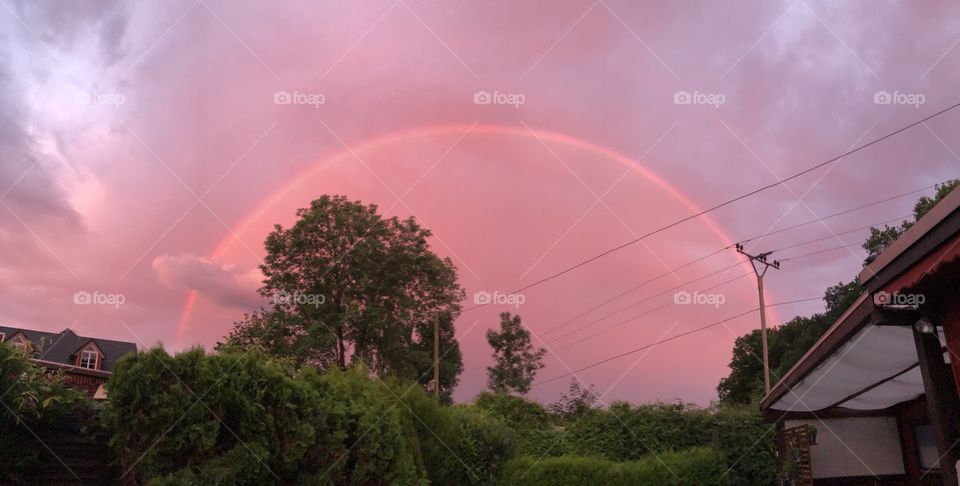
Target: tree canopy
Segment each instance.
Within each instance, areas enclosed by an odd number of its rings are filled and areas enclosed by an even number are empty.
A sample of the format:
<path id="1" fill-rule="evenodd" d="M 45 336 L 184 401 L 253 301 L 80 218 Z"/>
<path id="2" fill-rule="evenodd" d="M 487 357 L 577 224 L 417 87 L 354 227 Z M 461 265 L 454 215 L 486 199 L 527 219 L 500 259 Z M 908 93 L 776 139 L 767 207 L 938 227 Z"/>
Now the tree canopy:
<path id="1" fill-rule="evenodd" d="M 426 239 L 432 234 L 413 219 L 383 218 L 374 204 L 367 205 L 339 196 L 324 195 L 296 213 L 298 220 L 288 229 L 277 224 L 265 240 L 266 257 L 260 268 L 265 278 L 259 293 L 269 299 L 270 307 L 246 316 L 238 322 L 222 346 L 226 347 L 259 348 L 274 356 L 290 358 L 299 365 L 308 364 L 323 368 L 334 365 L 344 369 L 349 363 L 362 362 L 381 375 L 388 374 L 418 379 L 432 367 L 432 358 L 426 360 L 427 348 L 432 356 L 433 324 L 437 318 L 441 320 L 441 385 L 447 395 L 456 384 L 462 365 L 459 347 L 453 336 L 453 324 L 465 294 L 458 282 L 455 267 L 448 258 L 441 259 L 430 250 Z"/>

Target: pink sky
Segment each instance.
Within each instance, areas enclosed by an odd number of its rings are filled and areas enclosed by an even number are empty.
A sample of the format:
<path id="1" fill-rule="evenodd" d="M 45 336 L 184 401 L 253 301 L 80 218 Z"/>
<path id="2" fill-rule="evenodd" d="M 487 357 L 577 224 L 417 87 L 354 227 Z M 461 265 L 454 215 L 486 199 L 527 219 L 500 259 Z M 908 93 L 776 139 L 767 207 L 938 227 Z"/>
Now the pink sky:
<path id="1" fill-rule="evenodd" d="M 242 314 L 263 304 L 256 294 L 263 239 L 274 224 L 291 225 L 295 210 L 325 192 L 377 204 L 386 215 L 414 216 L 434 231 L 433 250 L 454 260 L 469 297 L 479 291 L 507 293 L 656 228 L 813 165 L 957 101 L 960 30 L 957 3 L 711 2 L 545 1 L 429 2 L 291 2 L 282 6 L 206 0 L 147 4 L 121 1 L 5 2 L 0 12 L 0 145 L 4 157 L 0 167 L 0 321 L 5 325 L 88 334 L 172 348 L 215 344 Z M 672 305 L 672 288 L 737 262 L 733 249 L 673 272 L 547 336 L 564 321 L 638 283 L 739 240 L 958 176 L 960 114 L 950 113 L 843 161 L 650 238 L 527 292 L 521 307 L 490 306 L 462 315 L 456 324 L 466 366 L 455 398 L 467 401 L 483 389 L 490 351 L 483 336 L 502 310 L 518 311 L 548 353 L 542 380 L 756 307 L 753 278 L 742 278 L 711 291 L 724 294 L 723 305 Z M 710 402 L 728 363 L 734 339 L 759 325 L 755 314 L 578 374 L 610 400 Z M 820 296 L 825 286 L 848 280 L 860 269 L 864 253 L 856 246 L 789 262 L 767 279 L 769 303 Z M 909 214 L 917 194 L 764 239 L 751 250 L 779 248 Z M 780 259 L 862 241 L 865 230 L 776 253 Z M 121 306 L 73 304 L 77 291 L 124 295 Z M 822 301 L 773 309 L 773 322 L 822 310 Z M 745 274 L 743 265 L 682 288 L 692 293 Z M 566 378 L 534 389 L 532 397 L 552 402 L 568 385 Z M 523 104 L 475 104 L 479 91 Z M 282 91 L 319 104 L 275 104 Z M 636 305 L 560 340 L 565 333 L 639 301 Z M 576 345 L 570 344 L 646 311 L 643 316 Z M 679 92 L 689 93 L 705 104 L 675 104 Z M 884 92 L 895 95 L 893 105 L 874 102 Z"/>

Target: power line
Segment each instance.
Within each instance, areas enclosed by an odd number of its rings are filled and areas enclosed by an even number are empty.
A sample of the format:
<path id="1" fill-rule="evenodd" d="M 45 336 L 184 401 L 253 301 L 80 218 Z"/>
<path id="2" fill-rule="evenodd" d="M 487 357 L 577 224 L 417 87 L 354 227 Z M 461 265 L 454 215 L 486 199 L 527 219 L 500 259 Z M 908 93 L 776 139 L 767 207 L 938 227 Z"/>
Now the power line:
<path id="1" fill-rule="evenodd" d="M 842 211 L 820 218 L 782 228 L 775 231 L 765 233 L 748 239 L 740 240 L 740 244 L 763 238 L 777 234 L 821 221 L 846 214 L 894 200 L 910 195 L 934 188 L 940 183 L 921 188 L 908 192 L 893 196 Z M 948 182 L 949 180 L 943 182 Z"/>
<path id="2" fill-rule="evenodd" d="M 658 307 L 653 308 L 619 322 L 596 333 L 575 341 L 553 351 L 558 352 L 593 339 L 611 330 L 657 311 L 675 304 L 671 301 Z M 855 244 L 849 244 L 799 255 L 780 260 L 781 262 L 800 259 L 846 248 L 850 248 L 859 245 Z M 703 289 L 703 291 L 712 290 L 750 275 L 753 272 L 747 272 L 735 278 L 727 280 L 710 287 Z M 643 300 L 646 301 L 666 292 L 664 292 Z M 565 335 L 564 337 L 583 329 L 581 328 Z M 557 340 L 555 340 L 547 343 L 548 345 Z"/>
<path id="3" fill-rule="evenodd" d="M 579 340 L 570 343 L 555 350 L 555 352 L 559 352 L 587 341 L 593 339 L 614 329 L 640 318 L 662 309 L 676 304 L 672 301 L 648 310 L 640 314 L 631 317 L 606 328 L 594 334 L 585 337 Z M 703 289 L 702 291 L 712 290 L 749 276 L 752 273 L 748 272 L 722 282 L 710 287 Z M 578 329 L 578 331 L 583 329 Z"/>
<path id="4" fill-rule="evenodd" d="M 652 295 L 607 314 L 594 320 L 583 324 L 578 328 L 572 331 L 547 342 L 547 344 L 551 344 L 560 340 L 574 333 L 584 330 L 592 325 L 624 311 L 642 304 L 657 297 L 689 286 L 689 285 L 717 274 L 724 273 L 731 269 L 741 265 L 746 260 L 740 260 L 734 264 L 722 268 L 692 280 L 687 281 Z"/>
<path id="5" fill-rule="evenodd" d="M 673 274 L 678 270 L 682 269 L 716 255 L 725 251 L 728 247 L 715 251 L 673 268 L 655 277 L 650 278 L 637 285 L 610 298 L 565 321 L 559 326 L 546 332 L 544 336 L 548 335 L 559 330 L 579 318 L 613 301 L 637 290 L 652 282 L 669 275 Z"/>
<path id="6" fill-rule="evenodd" d="M 739 201 L 757 194 L 771 188 L 778 186 L 807 174 L 897 135 L 959 107 L 960 103 L 955 103 L 934 113 L 854 148 L 832 158 L 814 165 L 792 175 L 730 199 L 651 231 L 632 240 L 612 248 L 548 276 L 513 291 L 513 293 L 518 293 L 559 277 L 596 260 L 634 244 L 651 236 Z M 488 304 L 481 304 L 463 311 L 466 312 Z"/>
<path id="7" fill-rule="evenodd" d="M 834 251 L 842 249 L 847 249 L 855 247 L 862 247 L 862 244 L 856 243 L 850 243 L 852 244 L 843 245 L 809 253 L 780 259 L 780 262 L 790 261 L 817 255 Z"/>
<path id="8" fill-rule="evenodd" d="M 599 303 L 563 322 L 558 326 L 545 332 L 542 337 L 546 337 L 572 323 L 578 319 L 607 304 L 639 289 L 663 277 L 673 274 L 677 271 L 721 253 L 734 245 L 730 245 L 685 263 L 659 275 L 648 279 L 637 285 Z M 772 250 L 777 251 L 789 249 L 851 233 L 879 225 L 902 219 L 908 216 L 883 221 L 869 225 L 838 233 L 834 233 L 824 237 Z M 928 186 L 891 198 L 886 198 L 880 201 L 864 205 L 820 218 L 801 224 L 809 224 L 831 218 L 836 215 L 847 213 L 896 198 L 926 190 L 935 186 Z M 633 304 L 597 320 L 602 320 L 612 315 L 662 294 L 657 294 L 638 303 Z M 685 286 L 714 274 L 710 274 L 679 285 Z M 555 342 L 573 333 L 572 332 L 548 342 L 549 343 Z M 733 268 L 746 261 L 745 260 L 720 270 Z M 750 241 L 759 237 L 754 237 L 743 241 Z M 592 321 L 584 326 L 586 327 L 597 321 Z"/>
<path id="9" fill-rule="evenodd" d="M 619 358 L 627 356 L 652 347 L 700 332 L 730 321 L 750 314 L 759 310 L 759 307 L 751 310 L 723 319 L 701 327 L 654 342 L 626 352 L 615 355 L 570 372 L 547 379 L 533 384 L 532 386 L 537 386 L 552 382 L 598 366 Z M 814 297 L 812 298 L 800 299 L 776 303 L 767 305 L 767 307 L 774 307 L 823 299 L 821 297 Z"/>
<path id="10" fill-rule="evenodd" d="M 879 225 L 904 220 L 910 216 L 902 216 L 899 217 L 864 226 L 837 233 L 833 233 L 824 237 L 805 241 L 800 243 L 778 248 L 771 251 L 778 252 L 784 250 L 806 245 L 812 243 L 825 240 L 833 239 L 833 238 L 875 227 Z"/>

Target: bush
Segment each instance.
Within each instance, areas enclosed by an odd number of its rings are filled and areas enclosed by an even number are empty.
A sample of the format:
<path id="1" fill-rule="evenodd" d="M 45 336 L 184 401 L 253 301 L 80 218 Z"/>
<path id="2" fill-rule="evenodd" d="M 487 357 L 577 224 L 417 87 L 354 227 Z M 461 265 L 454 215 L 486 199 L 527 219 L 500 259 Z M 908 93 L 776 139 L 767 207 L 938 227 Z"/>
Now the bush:
<path id="1" fill-rule="evenodd" d="M 465 465 L 469 472 L 460 467 L 460 480 L 456 484 L 493 484 L 506 462 L 514 456 L 516 449 L 514 431 L 484 411 L 468 405 L 457 405 L 447 409 L 454 416 L 458 438 L 452 451 Z M 440 482 L 436 484 L 453 484 L 453 483 Z"/>
<path id="2" fill-rule="evenodd" d="M 5 451 L 0 464 L 0 483 L 19 482 L 31 476 L 32 469 L 41 466 L 40 459 L 44 449 L 33 433 L 42 434 L 48 429 L 64 423 L 89 422 L 95 416 L 93 402 L 85 394 L 63 386 L 63 374 L 34 366 L 24 354 L 7 344 L 0 344 L 0 405 L 0 450 Z"/>
<path id="3" fill-rule="evenodd" d="M 723 408 L 718 410 L 702 409 L 692 405 L 660 403 L 636 406 L 621 402 L 612 404 L 608 410 L 593 409 L 580 419 L 570 420 L 556 427 L 528 428 L 519 432 L 518 447 L 520 454 L 535 457 L 579 456 L 594 456 L 613 461 L 627 461 L 636 460 L 653 453 L 657 454 L 696 447 L 713 447 L 723 452 L 728 457 L 729 476 L 739 484 L 772 484 L 776 483 L 775 436 L 770 429 L 774 425 L 764 423 L 755 407 Z"/>
<path id="4" fill-rule="evenodd" d="M 542 428 L 550 425 L 550 417 L 547 411 L 538 403 L 525 398 L 505 393 L 497 393 L 483 392 L 476 397 L 475 402 L 477 408 L 487 411 L 490 415 L 498 418 L 515 430 L 523 430 L 533 428 Z"/>
<path id="5" fill-rule="evenodd" d="M 110 443 L 119 456 L 121 469 L 128 472 L 122 481 L 161 484 L 253 484 L 258 483 L 308 484 L 387 483 L 424 484 L 424 472 L 417 466 L 402 415 L 385 387 L 371 381 L 362 370 L 321 374 L 308 370 L 295 377 L 283 363 L 254 354 L 206 355 L 201 348 L 170 356 L 160 348 L 121 358 L 107 387 L 110 399 L 104 417 L 113 434 Z"/>
<path id="6" fill-rule="evenodd" d="M 451 407 L 437 405 L 432 397 L 428 396 L 420 386 L 410 382 L 387 380 L 395 397 L 402 398 L 402 405 L 412 431 L 411 442 L 417 445 L 417 463 L 423 467 L 431 484 L 456 485 L 472 485 L 493 484 L 503 464 L 512 457 L 515 449 L 513 431 L 501 422 L 475 407 L 459 405 Z"/>
<path id="7" fill-rule="evenodd" d="M 501 483 L 537 486 L 574 484 L 603 485 L 671 485 L 730 484 L 729 480 L 723 476 L 727 469 L 725 455 L 718 450 L 707 448 L 695 448 L 680 452 L 668 452 L 628 462 L 615 462 L 597 457 L 565 456 L 546 458 L 539 461 L 529 456 L 523 456 L 508 462 L 501 477 Z"/>
<path id="8" fill-rule="evenodd" d="M 311 369 L 296 371 L 285 363 L 256 354 L 209 355 L 197 348 L 172 357 L 160 348 L 121 358 L 107 387 L 110 399 L 104 418 L 113 435 L 110 442 L 120 458 L 121 470 L 131 469 L 123 480 L 129 482 L 173 485 L 186 484 L 428 484 L 475 485 L 493 483 L 503 464 L 514 454 L 513 432 L 500 422 L 474 407 L 439 407 L 416 383 L 387 380 L 386 384 L 372 380 L 365 369 L 333 370 L 321 374 Z"/>
<path id="9" fill-rule="evenodd" d="M 735 484 L 773 485 L 777 483 L 776 439 L 775 424 L 764 422 L 758 411 L 757 405 L 731 408 L 725 407 L 720 409 L 714 416 L 714 432 L 716 436 L 716 447 L 727 454 L 731 469 L 729 475 Z"/>

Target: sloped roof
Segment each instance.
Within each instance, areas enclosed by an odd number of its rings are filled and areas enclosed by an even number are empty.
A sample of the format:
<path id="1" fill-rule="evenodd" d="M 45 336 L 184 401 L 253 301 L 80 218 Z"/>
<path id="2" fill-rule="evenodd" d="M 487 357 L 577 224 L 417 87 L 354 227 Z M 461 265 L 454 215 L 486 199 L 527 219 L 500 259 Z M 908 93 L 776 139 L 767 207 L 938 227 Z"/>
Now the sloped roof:
<path id="1" fill-rule="evenodd" d="M 69 365 L 73 365 L 75 354 L 92 340 L 104 354 L 100 370 L 112 372 L 114 364 L 122 356 L 128 353 L 137 351 L 135 343 L 81 336 L 69 329 L 55 333 L 19 328 L 0 326 L 0 333 L 4 333 L 6 340 L 18 333 L 22 333 L 31 342 L 35 349 L 42 350 L 42 353 L 34 357 L 36 359 Z"/>

